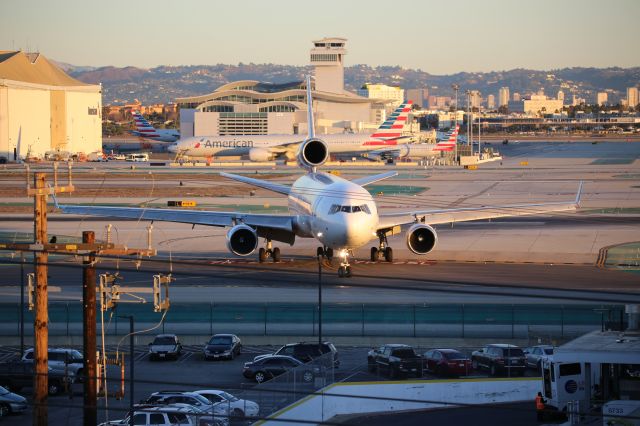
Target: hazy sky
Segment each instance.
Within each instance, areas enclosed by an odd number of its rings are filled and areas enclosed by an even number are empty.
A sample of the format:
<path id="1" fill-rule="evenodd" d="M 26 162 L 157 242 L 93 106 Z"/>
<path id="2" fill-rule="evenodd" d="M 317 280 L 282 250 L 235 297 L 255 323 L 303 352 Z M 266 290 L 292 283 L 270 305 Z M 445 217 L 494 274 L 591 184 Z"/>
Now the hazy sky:
<path id="1" fill-rule="evenodd" d="M 214 0 L 0 0 L 0 50 L 21 49 L 39 50 L 47 57 L 77 65 L 104 65 L 150 67 L 158 65 L 190 65 L 245 62 L 307 65 L 311 41 L 326 36 L 338 36 L 348 38 L 346 64 L 393 65 L 419 69 L 435 74 L 447 74 L 463 71 L 486 71 L 518 68 L 551 69 L 572 66 L 640 66 L 640 0 L 437 0 L 400 1 L 322 0 L 315 1 L 263 0 L 218 1 Z"/>

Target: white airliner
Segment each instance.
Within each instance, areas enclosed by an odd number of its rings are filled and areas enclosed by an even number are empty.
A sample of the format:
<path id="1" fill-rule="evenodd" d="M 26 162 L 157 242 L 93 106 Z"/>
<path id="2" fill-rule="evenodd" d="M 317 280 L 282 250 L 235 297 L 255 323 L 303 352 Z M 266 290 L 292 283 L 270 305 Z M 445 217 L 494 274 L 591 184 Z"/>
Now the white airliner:
<path id="1" fill-rule="evenodd" d="M 247 155 L 251 161 L 271 161 L 280 157 L 285 157 L 290 160 L 295 159 L 300 146 L 306 140 L 303 135 L 293 134 L 291 135 L 253 135 L 231 136 L 201 136 L 182 139 L 169 147 L 170 152 L 195 158 L 209 158 L 215 156 L 236 156 Z M 371 151 L 383 147 L 393 147 L 399 144 L 412 140 L 411 136 L 403 135 L 402 131 L 411 110 L 412 101 L 408 101 L 399 106 L 378 128 L 374 133 L 344 133 L 323 135 L 322 139 L 328 147 L 331 153 L 354 153 Z"/>
<path id="2" fill-rule="evenodd" d="M 178 130 L 174 129 L 157 129 L 146 120 L 138 111 L 134 111 L 133 115 L 136 127 L 136 130 L 131 132 L 133 135 L 149 139 L 160 142 L 175 142 L 180 138 L 180 134 Z"/>
<path id="3" fill-rule="evenodd" d="M 367 158 L 373 161 L 386 160 L 394 160 L 404 158 L 423 158 L 440 156 L 442 152 L 454 152 L 457 141 L 459 126 L 456 126 L 453 130 L 447 133 L 443 139 L 439 140 L 435 144 L 431 143 L 404 143 L 393 146 L 386 146 L 371 151 L 366 154 Z"/>
<path id="4" fill-rule="evenodd" d="M 437 243 L 437 234 L 432 225 L 445 223 L 511 216 L 529 215 L 555 211 L 574 210 L 579 202 L 580 188 L 574 201 L 459 208 L 451 209 L 433 209 L 388 213 L 380 213 L 372 196 L 364 187 L 369 184 L 397 175 L 395 171 L 359 178 L 349 181 L 335 175 L 316 171 L 329 157 L 328 145 L 314 135 L 313 117 L 310 91 L 307 89 L 309 134 L 299 148 L 297 161 L 307 171 L 290 186 L 232 174 L 220 173 L 225 177 L 288 196 L 290 214 L 284 215 L 141 208 L 59 205 L 55 199 L 56 205 L 63 213 L 186 223 L 230 228 L 226 237 L 228 250 L 237 255 L 246 257 L 257 250 L 260 238 L 264 239 L 264 247 L 259 248 L 258 256 L 261 263 L 270 257 L 277 262 L 281 256 L 279 248 L 271 246 L 273 240 L 293 245 L 296 238 L 315 238 L 321 245 L 317 250 L 317 255 L 331 259 L 336 252 L 340 258 L 339 277 L 349 277 L 352 273 L 349 261 L 352 251 L 376 239 L 378 243 L 371 248 L 371 260 L 383 258 L 389 262 L 393 260 L 393 252 L 386 238 L 404 229 L 407 247 L 414 253 L 423 255 L 431 251 Z"/>

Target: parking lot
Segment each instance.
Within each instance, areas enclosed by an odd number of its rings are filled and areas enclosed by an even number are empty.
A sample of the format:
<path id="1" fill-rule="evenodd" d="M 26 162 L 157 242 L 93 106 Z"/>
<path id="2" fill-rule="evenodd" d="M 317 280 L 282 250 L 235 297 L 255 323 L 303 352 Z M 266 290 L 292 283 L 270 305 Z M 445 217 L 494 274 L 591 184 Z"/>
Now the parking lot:
<path id="1" fill-rule="evenodd" d="M 256 394 L 255 389 L 256 383 L 242 376 L 243 363 L 252 360 L 257 355 L 273 352 L 279 348 L 274 346 L 244 346 L 241 355 L 232 360 L 204 360 L 201 345 L 184 346 L 181 356 L 176 360 L 150 361 L 146 346 L 136 346 L 135 351 L 135 390 L 134 401 L 138 402 L 148 397 L 151 393 L 162 390 L 183 390 L 216 389 L 224 390 L 240 398 L 253 399 Z M 372 348 L 338 346 L 340 365 L 334 372 L 335 381 L 384 381 L 389 380 L 387 373 L 382 371 L 370 373 L 367 368 L 367 353 Z M 50 397 L 49 420 L 51 424 L 64 424 L 73 425 L 82 423 L 82 384 L 75 383 L 71 392 L 58 396 Z M 108 419 L 118 419 L 123 417 L 129 405 L 129 389 L 128 379 L 129 369 L 128 364 L 125 369 L 125 392 L 124 399 L 118 400 L 111 396 L 106 404 L 101 398 L 98 417 L 102 421 Z M 110 366 L 107 384 L 111 392 L 117 391 L 121 384 L 120 368 Z M 26 414 L 11 416 L 1 420 L 4 425 L 21 425 L 31 420 L 30 410 Z M 0 361 L 6 361 L 15 357 L 20 349 L 15 347 L 1 347 L 0 352 Z M 410 377 L 409 380 L 433 380 L 442 378 L 426 371 L 421 379 Z M 472 371 L 467 378 L 488 377 L 487 371 Z M 267 404 L 262 403 L 260 415 L 270 414 Z M 475 348 L 458 348 L 469 357 Z M 31 389 L 25 388 L 20 393 L 29 399 L 31 395 Z M 125 351 L 127 364 L 128 362 L 128 347 L 120 346 L 120 351 Z M 530 377 L 537 376 L 533 370 L 527 370 L 526 375 Z M 421 347 L 415 349 L 421 354 L 430 348 Z M 108 352 L 115 353 L 116 347 L 108 347 Z"/>

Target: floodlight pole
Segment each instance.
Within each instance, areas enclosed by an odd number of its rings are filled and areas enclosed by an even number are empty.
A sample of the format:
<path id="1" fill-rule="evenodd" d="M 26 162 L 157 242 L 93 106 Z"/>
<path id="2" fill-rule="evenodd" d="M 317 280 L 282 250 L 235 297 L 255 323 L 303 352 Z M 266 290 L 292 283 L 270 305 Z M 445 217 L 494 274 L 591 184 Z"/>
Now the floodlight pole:
<path id="1" fill-rule="evenodd" d="M 318 342 L 320 353 L 322 353 L 322 263 L 321 261 L 322 257 L 318 255 Z"/>

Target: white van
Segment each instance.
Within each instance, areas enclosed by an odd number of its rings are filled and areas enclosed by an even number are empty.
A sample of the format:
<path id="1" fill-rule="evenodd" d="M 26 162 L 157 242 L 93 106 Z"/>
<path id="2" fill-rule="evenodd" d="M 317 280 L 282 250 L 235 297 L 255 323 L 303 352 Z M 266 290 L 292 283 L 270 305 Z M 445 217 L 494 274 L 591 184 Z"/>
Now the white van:
<path id="1" fill-rule="evenodd" d="M 125 159 L 126 161 L 135 162 L 148 162 L 149 160 L 149 155 L 146 153 L 137 153 L 133 154 L 128 154 L 126 158 Z"/>

